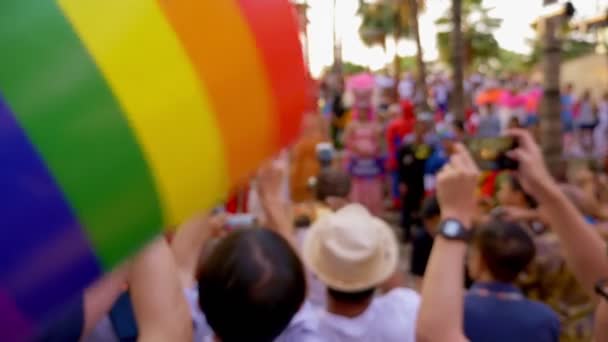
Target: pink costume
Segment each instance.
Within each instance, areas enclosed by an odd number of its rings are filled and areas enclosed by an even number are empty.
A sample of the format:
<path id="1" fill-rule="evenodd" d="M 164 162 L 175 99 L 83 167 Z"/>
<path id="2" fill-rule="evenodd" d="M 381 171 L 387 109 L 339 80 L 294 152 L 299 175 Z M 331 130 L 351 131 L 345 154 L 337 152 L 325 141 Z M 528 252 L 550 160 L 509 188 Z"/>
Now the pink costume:
<path id="1" fill-rule="evenodd" d="M 355 99 L 355 107 L 352 112 L 357 120 L 349 125 L 345 142 L 348 154 L 348 170 L 352 178 L 351 200 L 365 206 L 374 215 L 380 215 L 383 210 L 383 185 L 384 167 L 380 148 L 381 129 L 373 114 L 371 100 L 374 83 L 374 77 L 368 74 L 361 74 L 349 79 L 347 86 L 348 90 L 353 92 Z"/>

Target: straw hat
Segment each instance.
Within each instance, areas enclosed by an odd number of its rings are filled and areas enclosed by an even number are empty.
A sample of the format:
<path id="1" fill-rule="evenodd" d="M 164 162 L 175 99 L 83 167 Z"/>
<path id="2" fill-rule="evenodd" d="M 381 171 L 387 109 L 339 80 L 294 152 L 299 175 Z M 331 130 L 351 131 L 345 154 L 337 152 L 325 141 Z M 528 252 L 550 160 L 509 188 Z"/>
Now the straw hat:
<path id="1" fill-rule="evenodd" d="M 310 229 L 303 244 L 303 258 L 308 267 L 315 273 L 318 278 L 330 288 L 345 292 L 356 292 L 376 287 L 391 276 L 396 269 L 398 258 L 398 243 L 390 227 L 383 221 L 373 216 L 362 206 L 358 204 L 351 204 L 336 212 L 325 216 L 317 221 Z"/>

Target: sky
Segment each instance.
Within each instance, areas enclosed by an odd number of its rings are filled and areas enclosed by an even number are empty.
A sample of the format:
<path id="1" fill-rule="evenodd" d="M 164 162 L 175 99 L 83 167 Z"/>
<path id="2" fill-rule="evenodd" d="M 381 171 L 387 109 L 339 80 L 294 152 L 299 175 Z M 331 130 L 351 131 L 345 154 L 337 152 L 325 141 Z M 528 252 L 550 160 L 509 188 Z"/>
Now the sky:
<path id="1" fill-rule="evenodd" d="M 344 60 L 369 67 L 374 70 L 380 69 L 391 60 L 396 48 L 398 53 L 402 56 L 415 54 L 416 50 L 414 42 L 409 41 L 402 41 L 395 48 L 395 42 L 388 40 L 386 54 L 381 47 L 366 48 L 359 38 L 358 31 L 361 21 L 356 15 L 359 0 L 337 0 L 336 13 L 336 29 L 338 37 L 342 40 Z M 534 36 L 534 32 L 530 25 L 539 15 L 542 10 L 542 0 L 484 0 L 484 5 L 493 9 L 491 13 L 495 17 L 503 19 L 502 27 L 495 32 L 495 37 L 503 48 L 522 53 L 526 53 L 531 50 L 526 41 Z M 325 67 L 333 63 L 333 45 L 332 28 L 334 11 L 332 0 L 308 0 L 309 7 L 308 18 L 310 23 L 308 27 L 309 49 L 308 59 L 313 76 L 318 76 Z M 435 37 L 437 32 L 434 21 L 449 9 L 452 0 L 427 0 L 427 7 L 425 12 L 420 15 L 419 23 L 425 60 L 435 60 L 438 56 Z M 583 18 L 597 13 L 596 8 L 608 8 L 608 0 L 571 0 L 577 9 L 576 18 Z"/>

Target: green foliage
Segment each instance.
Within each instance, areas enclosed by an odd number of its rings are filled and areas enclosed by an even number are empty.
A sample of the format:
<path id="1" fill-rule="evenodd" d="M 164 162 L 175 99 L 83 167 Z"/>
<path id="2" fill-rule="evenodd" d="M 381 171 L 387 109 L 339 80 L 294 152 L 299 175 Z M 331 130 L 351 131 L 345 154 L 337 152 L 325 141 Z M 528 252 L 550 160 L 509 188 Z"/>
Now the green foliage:
<path id="1" fill-rule="evenodd" d="M 489 61 L 499 58 L 501 49 L 497 41 L 494 36 L 494 31 L 501 26 L 503 20 L 489 16 L 490 8 L 484 7 L 481 0 L 464 0 L 462 11 L 463 16 L 462 25 L 463 37 L 464 45 L 465 67 L 470 69 L 474 67 L 487 66 Z M 435 22 L 439 27 L 437 38 L 440 59 L 446 63 L 450 61 L 452 52 L 451 43 L 452 22 L 450 9 L 440 18 Z"/>
<path id="2" fill-rule="evenodd" d="M 349 76 L 347 75 L 352 75 L 367 71 L 368 71 L 368 68 L 364 66 L 348 62 L 343 62 L 342 67 L 343 74 Z"/>
<path id="3" fill-rule="evenodd" d="M 399 39 L 411 37 L 409 10 L 407 4 L 407 0 L 377 0 L 373 3 L 369 3 L 363 0 L 359 0 L 359 5 L 358 14 L 362 19 L 362 23 L 359 29 L 359 33 L 364 43 L 369 46 L 378 45 L 384 45 L 385 41 L 387 37 L 396 37 Z M 424 0 L 418 0 L 420 12 L 424 7 Z"/>
<path id="4" fill-rule="evenodd" d="M 496 63 L 491 63 L 494 71 L 501 73 L 518 73 L 527 72 L 531 69 L 527 63 L 528 56 L 504 49 L 500 48 L 497 59 L 495 59 Z"/>
<path id="5" fill-rule="evenodd" d="M 416 57 L 414 56 L 407 56 L 403 57 L 400 57 L 400 61 L 401 69 L 404 70 L 413 70 L 417 68 L 417 64 Z"/>
<path id="6" fill-rule="evenodd" d="M 393 32 L 393 27 L 395 24 L 395 17 L 390 6 L 383 2 L 370 4 L 360 0 L 360 6 L 358 12 L 362 19 L 362 23 L 359 29 L 359 33 L 364 43 L 369 46 L 378 45 L 384 46 L 386 38 L 389 35 Z"/>
<path id="7" fill-rule="evenodd" d="M 595 52 L 596 45 L 590 42 L 566 36 L 568 37 L 562 41 L 562 60 L 566 61 L 578 58 L 591 53 Z M 539 38 L 529 41 L 529 43 L 532 47 L 532 51 L 530 55 L 527 59 L 526 64 L 528 67 L 532 67 L 538 64 L 542 59 L 542 46 L 541 42 Z"/>

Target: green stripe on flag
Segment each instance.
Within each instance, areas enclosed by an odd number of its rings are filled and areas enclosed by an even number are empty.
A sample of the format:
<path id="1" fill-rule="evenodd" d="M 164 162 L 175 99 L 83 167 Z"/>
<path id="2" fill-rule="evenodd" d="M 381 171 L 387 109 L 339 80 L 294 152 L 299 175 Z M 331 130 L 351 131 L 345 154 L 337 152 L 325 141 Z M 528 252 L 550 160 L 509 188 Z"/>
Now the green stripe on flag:
<path id="1" fill-rule="evenodd" d="M 56 3 L 50 0 L 1 0 L 0 8 L 0 91 L 11 106 L 18 120 L 41 155 L 78 216 L 103 266 L 107 270 L 123 259 L 160 231 L 163 224 L 160 203 L 150 171 L 118 103 L 85 48 Z"/>

